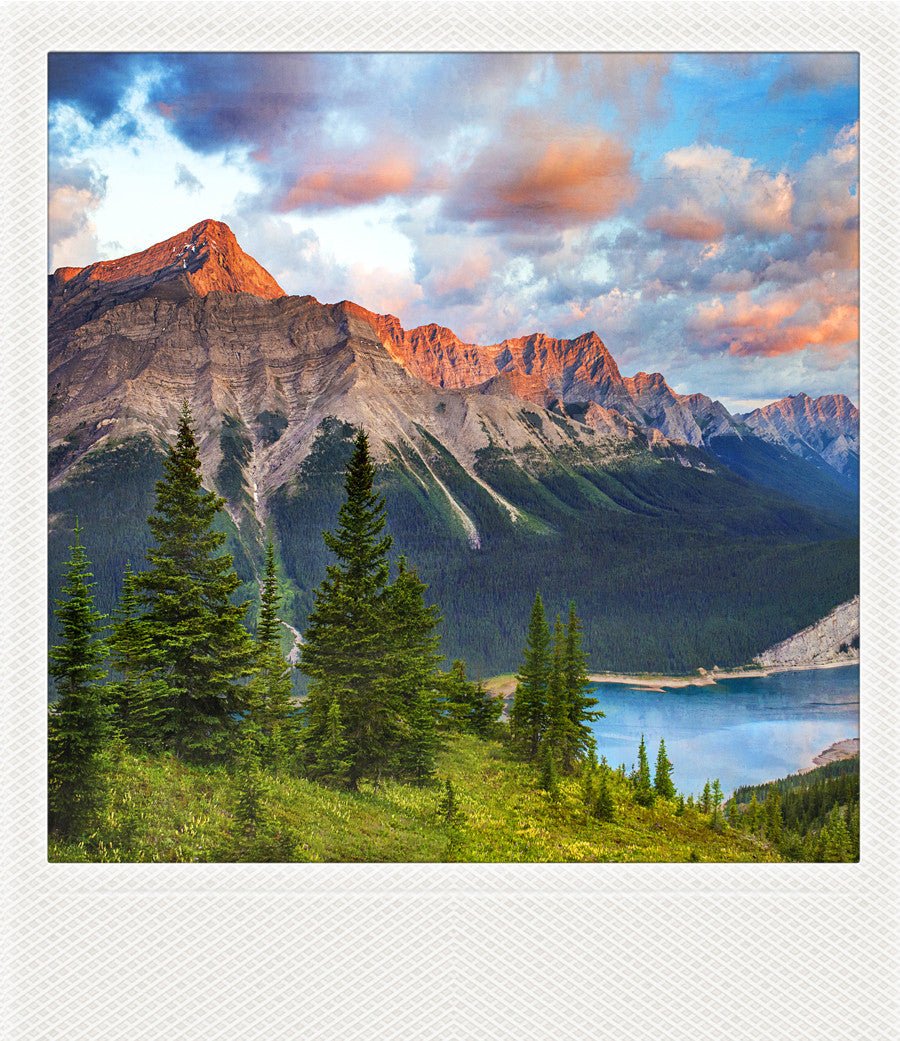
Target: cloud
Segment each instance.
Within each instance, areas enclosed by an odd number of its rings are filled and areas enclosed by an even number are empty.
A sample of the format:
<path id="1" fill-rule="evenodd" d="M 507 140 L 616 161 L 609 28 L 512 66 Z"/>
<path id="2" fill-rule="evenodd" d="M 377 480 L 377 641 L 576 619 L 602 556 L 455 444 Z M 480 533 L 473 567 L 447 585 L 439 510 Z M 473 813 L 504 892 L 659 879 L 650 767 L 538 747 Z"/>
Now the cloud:
<path id="1" fill-rule="evenodd" d="M 691 201 L 687 201 L 676 211 L 664 208 L 656 210 L 646 218 L 644 223 L 647 230 L 658 231 L 670 238 L 691 240 L 702 242 L 713 242 L 721 237 L 725 229 L 724 221 L 703 213 L 699 206 Z"/>
<path id="2" fill-rule="evenodd" d="M 859 73 L 859 59 L 856 53 L 811 53 L 784 56 L 783 70 L 774 80 L 769 90 L 769 100 L 778 100 L 787 95 L 826 91 L 837 86 L 857 86 Z"/>
<path id="3" fill-rule="evenodd" d="M 826 352 L 843 359 L 851 357 L 857 351 L 859 331 L 859 311 L 856 305 L 831 298 L 817 286 L 808 286 L 793 294 L 776 294 L 760 301 L 754 300 L 749 293 L 740 293 L 727 302 L 717 299 L 699 306 L 695 315 L 686 325 L 688 331 L 698 336 L 704 345 L 715 348 L 726 348 L 731 355 L 772 357 L 810 349 Z"/>
<path id="4" fill-rule="evenodd" d="M 106 194 L 107 180 L 91 163 L 71 164 L 54 159 L 51 163 L 49 174 L 48 219 L 51 270 L 64 266 L 82 266 L 97 259 L 99 248 L 97 233 L 92 217 Z"/>
<path id="5" fill-rule="evenodd" d="M 152 56 L 140 54 L 93 52 L 53 52 L 48 55 L 48 104 L 67 103 L 76 108 L 92 122 L 99 123 L 106 121 L 119 109 L 122 100 L 137 74 L 152 64 Z"/>
<path id="6" fill-rule="evenodd" d="M 199 193 L 204 187 L 202 183 L 182 162 L 176 165 L 176 177 L 174 183 L 175 187 L 183 187 L 190 193 Z"/>
<path id="7" fill-rule="evenodd" d="M 794 201 L 793 184 L 785 172 L 770 174 L 751 159 L 735 155 L 727 149 L 704 143 L 675 149 L 666 154 L 663 161 L 669 175 L 668 190 L 677 200 L 672 208 L 675 214 L 703 215 L 710 224 L 721 224 L 725 234 L 778 235 L 791 230 L 791 212 Z"/>
<path id="8" fill-rule="evenodd" d="M 521 116 L 512 119 L 501 139 L 484 148 L 446 197 L 445 214 L 464 221 L 484 221 L 519 229 L 537 227 L 565 228 L 609 218 L 636 195 L 636 184 L 631 168 L 631 153 L 620 142 L 597 129 L 565 127 Z"/>
<path id="9" fill-rule="evenodd" d="M 278 208 L 283 212 L 295 209 L 352 206 L 374 202 L 389 196 L 407 193 L 413 188 L 416 176 L 415 166 L 411 161 L 397 154 L 388 154 L 368 160 L 360 169 L 353 169 L 346 163 L 335 162 L 329 167 L 301 175 L 278 203 Z"/>
<path id="10" fill-rule="evenodd" d="M 816 252 L 827 257 L 824 267 L 857 268 L 859 261 L 858 228 L 859 216 L 859 123 L 855 122 L 844 127 L 836 134 L 832 147 L 823 153 L 810 157 L 800 172 L 797 183 L 797 201 L 794 212 L 795 222 L 799 228 L 819 237 Z"/>

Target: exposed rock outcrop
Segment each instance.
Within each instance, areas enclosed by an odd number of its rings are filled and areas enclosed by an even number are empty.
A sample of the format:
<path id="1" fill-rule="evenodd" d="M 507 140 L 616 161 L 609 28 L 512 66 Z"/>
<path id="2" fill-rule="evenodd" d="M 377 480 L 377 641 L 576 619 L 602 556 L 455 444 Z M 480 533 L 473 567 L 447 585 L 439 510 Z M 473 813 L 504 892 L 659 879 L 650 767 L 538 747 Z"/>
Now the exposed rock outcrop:
<path id="1" fill-rule="evenodd" d="M 808 459 L 822 459 L 825 463 L 846 476 L 857 477 L 859 470 L 859 450 L 860 412 L 845 395 L 827 395 L 814 399 L 802 392 L 777 401 L 738 418 L 759 437 L 782 444 L 796 454 Z"/>
<path id="2" fill-rule="evenodd" d="M 804 666 L 859 659 L 859 596 L 840 605 L 822 619 L 786 640 L 768 649 L 754 659 L 756 663 L 764 667 Z"/>

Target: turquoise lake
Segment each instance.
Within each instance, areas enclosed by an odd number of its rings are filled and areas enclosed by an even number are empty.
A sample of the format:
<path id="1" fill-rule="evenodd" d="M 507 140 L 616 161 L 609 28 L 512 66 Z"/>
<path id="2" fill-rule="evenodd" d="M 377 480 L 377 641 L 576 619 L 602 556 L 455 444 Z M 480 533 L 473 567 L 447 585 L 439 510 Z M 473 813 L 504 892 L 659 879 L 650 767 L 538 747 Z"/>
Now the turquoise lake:
<path id="1" fill-rule="evenodd" d="M 827 669 L 777 673 L 768 676 L 723 680 L 708 686 L 673 688 L 655 692 L 612 683 L 595 683 L 593 693 L 606 715 L 594 723 L 598 758 L 604 755 L 611 766 L 636 764 L 639 739 L 644 735 L 652 774 L 660 740 L 664 738 L 676 788 L 686 795 L 698 795 L 705 783 L 718 777 L 727 798 L 739 785 L 759 783 L 792 774 L 811 764 L 812 758 L 837 741 L 859 736 L 859 666 L 854 665 Z"/>

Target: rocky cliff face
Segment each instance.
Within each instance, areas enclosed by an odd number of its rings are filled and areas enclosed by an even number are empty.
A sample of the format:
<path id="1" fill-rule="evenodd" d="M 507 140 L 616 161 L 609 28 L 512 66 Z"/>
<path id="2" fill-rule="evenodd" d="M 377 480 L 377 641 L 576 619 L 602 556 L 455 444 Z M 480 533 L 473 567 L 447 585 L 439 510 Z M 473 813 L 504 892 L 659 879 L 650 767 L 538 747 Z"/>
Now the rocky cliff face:
<path id="1" fill-rule="evenodd" d="M 796 454 L 809 459 L 819 458 L 845 476 L 858 477 L 860 412 L 845 395 L 826 395 L 814 400 L 802 392 L 777 401 L 738 418 L 758 436 L 783 445 Z"/>
<path id="2" fill-rule="evenodd" d="M 786 640 L 770 648 L 753 660 L 758 664 L 765 667 L 809 665 L 859 659 L 859 597 L 855 596 L 852 600 L 840 605 L 822 619 Z M 852 647 L 853 641 L 858 646 Z"/>
<path id="3" fill-rule="evenodd" d="M 463 342 L 450 330 L 433 324 L 406 331 L 394 316 L 376 314 L 348 301 L 326 306 L 310 297 L 289 297 L 256 261 L 244 253 L 225 224 L 208 220 L 130 257 L 54 272 L 49 287 L 50 435 L 54 477 L 99 441 L 148 429 L 164 439 L 171 433 L 180 400 L 189 398 L 202 429 L 213 431 L 204 449 L 215 463 L 215 416 L 237 416 L 253 440 L 259 430 L 258 458 L 279 478 L 296 461 L 324 410 L 352 422 L 365 421 L 377 441 L 391 441 L 398 430 L 408 438 L 417 423 L 431 429 L 465 459 L 496 442 L 512 450 L 528 446 L 540 456 L 553 451 L 559 428 L 545 424 L 540 434 L 523 419 L 523 404 L 552 410 L 575 424 L 575 440 L 600 436 L 662 449 L 686 465 L 701 465 L 682 446 L 702 447 L 722 460 L 721 444 L 757 435 L 844 470 L 858 455 L 858 413 L 845 397 L 813 400 L 802 394 L 737 419 L 704 394 L 676 394 L 659 373 L 623 377 L 602 340 L 593 331 L 568 340 L 537 333 L 486 346 Z M 275 423 L 278 445 L 268 443 Z"/>

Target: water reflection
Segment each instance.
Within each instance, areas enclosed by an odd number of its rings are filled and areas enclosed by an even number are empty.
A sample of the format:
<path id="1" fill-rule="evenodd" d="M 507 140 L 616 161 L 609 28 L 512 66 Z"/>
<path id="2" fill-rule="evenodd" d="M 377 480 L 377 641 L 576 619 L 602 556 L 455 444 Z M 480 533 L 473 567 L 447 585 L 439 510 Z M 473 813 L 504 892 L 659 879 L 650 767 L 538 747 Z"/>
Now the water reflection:
<path id="1" fill-rule="evenodd" d="M 723 680 L 711 686 L 668 689 L 656 693 L 618 684 L 597 684 L 594 693 L 607 716 L 594 724 L 599 751 L 613 767 L 624 761 L 629 770 L 636 759 L 640 735 L 644 733 L 652 771 L 660 738 L 664 738 L 669 758 L 674 764 L 673 781 L 680 792 L 698 794 L 707 779 L 718 778 L 727 795 L 740 784 L 758 783 L 792 773 L 810 764 L 813 757 L 835 742 L 858 735 L 859 679 L 858 665 L 832 669 L 779 673 L 768 676 Z"/>

